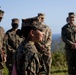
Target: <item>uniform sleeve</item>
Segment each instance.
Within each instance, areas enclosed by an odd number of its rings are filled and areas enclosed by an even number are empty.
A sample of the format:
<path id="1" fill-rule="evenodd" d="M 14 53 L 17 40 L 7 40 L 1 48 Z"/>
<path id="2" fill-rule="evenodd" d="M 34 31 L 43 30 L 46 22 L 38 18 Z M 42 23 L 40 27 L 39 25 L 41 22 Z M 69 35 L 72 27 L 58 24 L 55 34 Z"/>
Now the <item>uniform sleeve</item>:
<path id="1" fill-rule="evenodd" d="M 3 28 L 1 26 L 1 32 L 3 39 L 4 37 L 5 32 Z"/>
<path id="2" fill-rule="evenodd" d="M 52 33 L 51 29 L 48 28 L 45 34 L 46 35 L 46 39 L 45 44 L 44 44 L 47 49 L 51 50 L 52 37 Z"/>
<path id="3" fill-rule="evenodd" d="M 1 41 L 0 39 L 1 45 L 0 49 L 1 48 L 3 47 L 3 46 L 4 34 L 5 33 L 3 28 L 1 26 L 0 29 L 0 35 Z"/>
<path id="4" fill-rule="evenodd" d="M 35 74 L 39 72 L 39 69 L 41 66 L 39 62 L 39 58 L 38 58 L 37 54 L 34 54 L 31 58 L 29 64 L 28 62 L 29 66 L 28 64 L 27 68 L 29 71 L 29 75 L 32 73 Z M 25 64 L 26 66 L 26 63 Z M 28 72 L 28 71 L 27 70 L 27 72 Z"/>
<path id="5" fill-rule="evenodd" d="M 67 32 L 65 28 L 62 28 L 61 35 L 63 42 L 70 45 L 73 43 L 71 40 L 67 39 Z"/>
<path id="6" fill-rule="evenodd" d="M 0 37 L 1 35 L 1 39 L 2 47 L 0 48 L 3 48 L 4 36 L 5 32 L 3 28 L 1 26 L 0 29 L 0 35 L 1 33 Z"/>
<path id="7" fill-rule="evenodd" d="M 1 33 L 0 31 L 2 38 L 2 57 L 6 57 L 6 53 L 4 45 L 4 38 L 5 40 L 4 36 L 5 32 L 3 28 L 1 27 L 0 26 L 1 30 L 0 28 Z"/>
<path id="8" fill-rule="evenodd" d="M 6 47 L 7 39 L 7 35 L 5 33 L 3 41 L 3 48 L 5 51 L 6 53 Z"/>
<path id="9" fill-rule="evenodd" d="M 17 68 L 20 72 L 21 69 L 23 74 L 24 72 L 24 74 L 27 75 L 29 74 L 29 75 L 33 74 L 34 75 L 38 72 L 39 72 L 39 68 L 41 67 L 40 64 L 39 59 L 37 54 L 32 52 L 31 50 L 30 52 L 30 48 L 26 48 L 28 49 L 22 50 L 19 52 L 19 48 L 17 51 L 18 51 L 16 55 L 17 57 L 16 56 L 16 61 L 17 65 L 16 63 L 17 67 Z M 22 74 L 21 73 L 21 75 L 22 75 Z"/>
<path id="10" fill-rule="evenodd" d="M 7 49 L 11 51 L 9 52 L 13 52 L 15 50 L 9 45 L 8 41 L 9 35 L 7 31 L 4 37 L 5 38 L 4 41 L 4 45 L 7 52 Z"/>
<path id="11" fill-rule="evenodd" d="M 52 35 L 51 29 L 49 29 L 47 28 L 45 32 L 44 30 L 45 34 L 42 42 L 35 43 L 37 49 L 42 55 L 42 53 L 45 54 L 48 52 L 50 53 L 51 49 Z"/>

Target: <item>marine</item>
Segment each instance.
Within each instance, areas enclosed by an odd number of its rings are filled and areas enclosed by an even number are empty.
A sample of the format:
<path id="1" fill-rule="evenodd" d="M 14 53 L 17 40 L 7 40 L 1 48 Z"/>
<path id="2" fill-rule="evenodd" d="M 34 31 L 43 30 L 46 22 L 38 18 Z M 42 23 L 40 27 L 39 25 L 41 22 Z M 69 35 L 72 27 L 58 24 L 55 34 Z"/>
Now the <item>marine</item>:
<path id="1" fill-rule="evenodd" d="M 16 53 L 16 59 L 15 60 L 16 64 L 15 62 L 16 66 L 17 74 L 20 75 L 42 75 L 40 74 L 46 75 L 46 74 L 45 70 L 41 70 L 42 66 L 43 67 L 41 63 L 40 62 L 39 53 L 35 45 L 36 42 L 41 41 L 42 41 L 43 35 L 42 29 L 37 27 L 34 23 L 33 26 L 31 22 L 31 24 L 29 23 L 27 24 L 26 22 L 25 24 L 22 28 L 22 32 L 23 36 L 25 39 L 20 45 L 17 50 Z"/>
<path id="2" fill-rule="evenodd" d="M 50 28 L 49 29 L 49 25 L 48 27 L 44 22 L 45 16 L 46 15 L 42 13 L 38 13 L 37 19 L 40 24 L 40 26 L 42 29 L 44 33 L 44 35 L 42 41 L 35 44 L 38 50 L 42 55 L 42 57 L 40 57 L 44 60 L 47 70 L 47 74 L 45 75 L 50 75 L 51 68 L 52 58 L 51 50 L 52 36 L 52 32 Z"/>
<path id="3" fill-rule="evenodd" d="M 74 12 L 69 12 L 68 15 L 68 20 L 67 24 L 65 24 L 62 28 L 62 33 L 61 31 L 62 37 L 62 39 L 65 44 L 65 49 L 66 57 L 68 65 L 68 74 L 71 75 L 76 75 L 76 27 L 75 20 L 75 16 Z"/>
<path id="4" fill-rule="evenodd" d="M 7 59 L 6 65 L 8 69 L 9 73 L 9 75 L 11 75 L 12 70 L 14 61 L 14 55 L 16 50 L 22 41 L 24 39 L 20 36 L 21 34 L 20 35 L 18 34 L 22 32 L 20 31 L 22 30 L 18 29 L 19 23 L 19 19 L 18 18 L 14 18 L 10 21 L 12 21 L 11 24 L 12 28 L 7 31 L 6 32 L 5 37 L 6 41 L 5 39 L 6 43 L 5 42 L 6 46 L 5 44 L 6 47 Z"/>
<path id="5" fill-rule="evenodd" d="M 37 27 L 41 28 L 43 31 L 44 32 L 44 35 L 42 41 L 40 42 L 35 43 L 35 45 L 39 53 L 40 53 L 41 57 L 42 60 L 44 60 L 46 66 L 46 69 L 47 69 L 47 74 L 46 75 L 50 75 L 50 70 L 51 70 L 51 63 L 52 63 L 52 55 L 51 55 L 51 42 L 52 42 L 52 32 L 51 29 L 44 23 L 45 14 L 42 13 L 38 13 L 38 15 L 36 17 L 33 17 L 34 18 L 22 19 L 22 29 L 26 24 L 31 23 L 29 21 L 30 21 L 35 24 Z M 39 24 L 36 24 L 36 23 L 39 23 Z M 30 20 L 29 20 L 30 19 Z"/>
<path id="6" fill-rule="evenodd" d="M 4 75 L 3 74 L 4 62 L 6 62 L 6 52 L 4 46 L 3 48 L 3 43 L 5 31 L 4 31 L 3 27 L 0 26 L 0 75 Z M 1 22 L 4 15 L 4 11 L 2 10 L 0 10 L 0 22 Z"/>

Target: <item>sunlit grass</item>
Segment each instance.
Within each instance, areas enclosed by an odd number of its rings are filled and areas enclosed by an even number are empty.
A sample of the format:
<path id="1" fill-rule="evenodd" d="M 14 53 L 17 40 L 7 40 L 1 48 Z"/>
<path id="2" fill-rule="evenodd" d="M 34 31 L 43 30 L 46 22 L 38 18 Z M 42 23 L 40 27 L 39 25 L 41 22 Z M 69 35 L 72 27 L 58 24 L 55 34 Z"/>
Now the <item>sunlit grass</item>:
<path id="1" fill-rule="evenodd" d="M 68 75 L 67 71 L 67 67 L 62 67 L 52 66 L 51 73 L 51 75 Z M 4 70 L 4 74 L 2 75 L 8 75 L 8 70 L 5 65 Z"/>
<path id="2" fill-rule="evenodd" d="M 4 69 L 3 75 L 8 75 L 8 70 L 6 66 L 4 66 L 4 67 L 3 71 Z"/>
<path id="3" fill-rule="evenodd" d="M 51 75 L 68 75 L 67 71 L 67 67 L 64 67 L 60 66 L 62 67 L 52 66 L 51 73 Z"/>
<path id="4" fill-rule="evenodd" d="M 53 75 L 68 75 L 68 73 L 52 73 L 54 74 L 50 74 Z"/>

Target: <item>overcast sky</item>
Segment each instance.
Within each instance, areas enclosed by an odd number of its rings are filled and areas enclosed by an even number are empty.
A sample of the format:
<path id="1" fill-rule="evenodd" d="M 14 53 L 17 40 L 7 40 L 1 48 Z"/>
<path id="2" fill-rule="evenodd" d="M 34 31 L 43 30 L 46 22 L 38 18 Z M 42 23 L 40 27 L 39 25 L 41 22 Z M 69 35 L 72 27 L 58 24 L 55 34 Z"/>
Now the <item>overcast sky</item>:
<path id="1" fill-rule="evenodd" d="M 51 28 L 52 32 L 52 34 L 60 34 L 61 32 L 61 30 L 62 26 L 66 24 L 66 17 L 67 17 L 69 12 L 75 12 L 76 14 L 76 0 L 0 0 L 0 4 L 1 8 L 0 9 L 4 10 L 5 12 L 4 17 L 1 23 L 0 22 L 0 26 L 2 26 L 5 30 L 6 31 L 11 28 L 11 19 L 14 18 L 18 18 L 20 19 L 20 23 L 19 28 L 21 27 L 21 19 L 23 18 L 27 18 L 37 16 L 38 13 L 44 13 L 46 16 L 45 23 Z"/>

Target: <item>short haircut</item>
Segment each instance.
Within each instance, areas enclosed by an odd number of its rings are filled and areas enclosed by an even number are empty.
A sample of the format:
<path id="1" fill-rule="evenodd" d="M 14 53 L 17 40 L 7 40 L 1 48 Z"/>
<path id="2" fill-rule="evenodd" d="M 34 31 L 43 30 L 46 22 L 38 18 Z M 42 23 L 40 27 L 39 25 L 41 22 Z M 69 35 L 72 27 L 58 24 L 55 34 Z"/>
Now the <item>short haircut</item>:
<path id="1" fill-rule="evenodd" d="M 33 26 L 23 26 L 21 30 L 22 32 L 23 37 L 28 38 L 28 36 L 31 30 L 37 30 L 37 28 Z"/>

